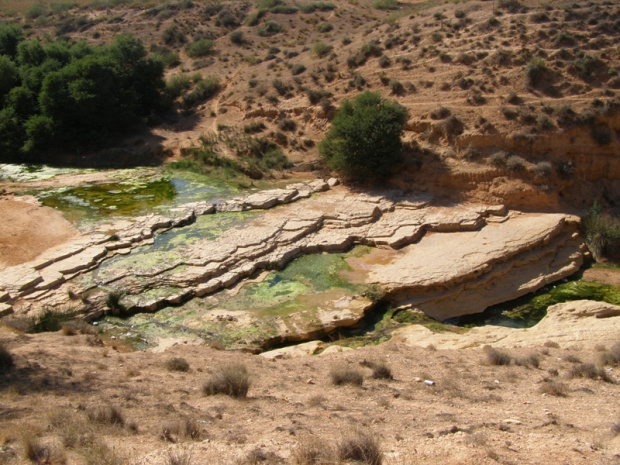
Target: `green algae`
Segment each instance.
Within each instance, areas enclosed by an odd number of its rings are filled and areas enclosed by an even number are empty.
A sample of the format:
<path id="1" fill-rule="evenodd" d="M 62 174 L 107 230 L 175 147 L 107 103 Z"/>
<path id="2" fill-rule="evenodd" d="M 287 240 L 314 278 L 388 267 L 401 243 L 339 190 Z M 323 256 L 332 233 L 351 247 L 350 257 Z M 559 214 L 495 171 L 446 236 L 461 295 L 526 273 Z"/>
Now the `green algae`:
<path id="1" fill-rule="evenodd" d="M 319 325 L 317 309 L 326 302 L 347 296 L 363 294 L 367 286 L 351 283 L 341 276 L 342 272 L 351 270 L 345 259 L 355 254 L 365 254 L 370 248 L 356 247 L 347 253 L 307 255 L 294 260 L 283 270 L 268 273 L 262 281 L 243 285 L 237 290 L 223 290 L 209 297 L 193 299 L 182 305 L 166 307 L 153 314 L 138 314 L 126 319 L 111 319 L 113 325 L 101 322 L 105 331 L 112 330 L 119 336 L 126 333 L 137 334 L 137 338 L 152 344 L 159 338 L 176 337 L 187 334 L 196 335 L 206 341 L 216 339 L 228 348 L 260 345 L 266 341 L 279 338 L 283 327 L 289 329 L 288 338 L 296 335 L 296 325 Z M 145 301 L 157 294 L 154 289 L 141 295 Z M 247 218 L 249 214 L 233 214 L 240 218 Z M 221 312 L 225 317 L 216 318 L 213 313 Z M 176 293 L 173 289 L 168 289 L 169 295 Z M 122 266 L 120 258 L 115 266 Z"/>
<path id="2" fill-rule="evenodd" d="M 620 306 L 620 286 L 616 285 L 587 281 L 579 279 L 569 281 L 546 287 L 535 293 L 529 294 L 520 298 L 491 307 L 481 314 L 465 316 L 458 319 L 457 324 L 467 326 L 498 325 L 519 328 L 525 328 L 534 326 L 547 314 L 547 307 L 560 303 L 583 299 L 606 302 Z"/>

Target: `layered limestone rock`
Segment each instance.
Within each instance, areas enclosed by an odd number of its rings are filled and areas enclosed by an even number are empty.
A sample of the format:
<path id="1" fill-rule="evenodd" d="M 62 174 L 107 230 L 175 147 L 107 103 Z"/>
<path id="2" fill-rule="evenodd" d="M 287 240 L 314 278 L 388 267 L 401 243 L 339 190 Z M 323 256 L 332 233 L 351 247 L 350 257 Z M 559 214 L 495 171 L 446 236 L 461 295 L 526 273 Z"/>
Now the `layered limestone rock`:
<path id="1" fill-rule="evenodd" d="M 536 325 L 530 328 L 512 328 L 490 325 L 473 328 L 465 334 L 458 334 L 450 332 L 434 333 L 425 327 L 414 325 L 398 329 L 393 336 L 393 341 L 425 347 L 432 345 L 438 349 L 457 349 L 487 345 L 510 348 L 515 347 L 539 347 L 548 341 L 557 343 L 562 347 L 577 344 L 593 348 L 596 344 L 612 345 L 618 342 L 618 334 L 620 334 L 620 306 L 595 301 L 579 300 L 550 306 L 547 310 L 547 315 Z"/>
<path id="2" fill-rule="evenodd" d="M 281 267 L 302 254 L 345 251 L 357 243 L 374 247 L 370 254 L 348 260 L 353 270 L 344 277 L 350 281 L 384 288 L 391 299 L 414 306 L 439 319 L 483 311 L 487 306 L 519 296 L 573 273 L 581 265 L 583 245 L 577 233 L 578 219 L 567 215 L 506 213 L 502 206 L 459 205 L 435 206 L 430 198 L 393 192 L 354 194 L 333 182 L 316 181 L 252 194 L 215 205 L 199 202 L 176 208 L 169 217 L 150 215 L 101 227 L 68 247 L 50 251 L 31 263 L 7 269 L 0 276 L 0 291 L 5 292 L 4 305 L 22 315 L 35 316 L 45 309 L 86 314 L 90 319 L 110 310 L 110 294 L 121 296 L 120 304 L 128 313 L 149 312 L 210 294 L 264 270 Z M 344 295 L 320 304 L 311 316 L 292 313 L 272 324 L 276 329 L 270 340 L 306 340 L 340 327 L 356 324 L 373 304 L 369 299 L 359 295 Z M 198 216 L 207 215 L 235 215 L 235 225 L 215 232 L 202 230 L 166 243 L 157 239 L 163 231 L 190 231 Z M 238 216 L 250 210 L 262 210 L 250 216 Z"/>

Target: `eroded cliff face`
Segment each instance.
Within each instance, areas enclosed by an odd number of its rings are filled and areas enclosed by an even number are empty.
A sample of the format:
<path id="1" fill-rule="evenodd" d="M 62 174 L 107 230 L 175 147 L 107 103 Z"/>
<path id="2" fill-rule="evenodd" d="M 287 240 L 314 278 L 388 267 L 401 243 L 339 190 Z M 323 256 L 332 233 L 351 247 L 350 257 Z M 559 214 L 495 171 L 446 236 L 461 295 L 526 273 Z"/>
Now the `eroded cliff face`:
<path id="1" fill-rule="evenodd" d="M 499 133 L 472 134 L 468 133 L 452 138 L 442 138 L 445 151 L 462 155 L 468 150 L 475 150 L 477 155 L 466 160 L 460 156 L 430 156 L 419 151 L 409 155 L 422 163 L 410 163 L 393 180 L 394 185 L 404 189 L 420 189 L 444 197 L 502 203 L 512 209 L 552 212 L 565 210 L 586 211 L 595 200 L 614 208 L 620 199 L 620 113 L 616 112 L 608 115 L 596 117 L 589 123 L 532 136 L 520 134 L 510 135 Z M 430 131 L 441 123 L 410 122 L 408 128 L 415 138 Z M 512 155 L 521 156 L 521 162 L 515 167 L 508 167 L 505 160 Z M 497 152 L 502 152 L 504 158 L 492 158 Z"/>
<path id="2" fill-rule="evenodd" d="M 438 320 L 484 311 L 486 307 L 528 293 L 573 273 L 580 267 L 585 249 L 578 232 L 579 219 L 568 215 L 507 212 L 502 205 L 458 204 L 436 204 L 431 197 L 392 191 L 358 194 L 333 182 L 316 181 L 252 194 L 215 205 L 202 202 L 184 205 L 173 210 L 171 218 L 151 215 L 97 228 L 67 246 L 50 251 L 31 262 L 6 269 L 0 276 L 2 313 L 34 318 L 46 311 L 83 314 L 89 319 L 122 308 L 129 313 L 150 312 L 202 298 L 274 268 L 280 268 L 301 255 L 347 251 L 356 244 L 370 246 L 369 253 L 347 258 L 350 269 L 340 275 L 354 286 L 327 295 L 319 304 L 267 314 L 246 309 L 208 312 L 208 319 L 238 321 L 245 326 L 269 328 L 243 341 L 252 344 L 305 340 L 360 321 L 372 306 L 369 289 L 381 287 L 392 301 L 417 307 Z M 161 235 L 172 228 L 175 234 Z"/>

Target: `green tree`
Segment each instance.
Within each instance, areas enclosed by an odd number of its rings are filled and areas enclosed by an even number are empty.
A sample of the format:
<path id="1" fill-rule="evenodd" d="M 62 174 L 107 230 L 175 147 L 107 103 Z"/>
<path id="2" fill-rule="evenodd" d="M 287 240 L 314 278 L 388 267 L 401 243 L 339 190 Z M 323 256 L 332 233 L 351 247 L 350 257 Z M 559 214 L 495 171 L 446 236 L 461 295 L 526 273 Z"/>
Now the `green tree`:
<path id="1" fill-rule="evenodd" d="M 19 43 L 24 39 L 22 31 L 19 26 L 12 24 L 0 24 L 0 55 L 6 55 L 13 59 L 15 59 L 17 55 L 17 48 Z"/>
<path id="2" fill-rule="evenodd" d="M 18 69 L 9 57 L 0 55 L 0 106 L 1 108 L 5 96 L 10 92 L 13 87 L 17 86 L 20 82 L 20 78 Z"/>
<path id="3" fill-rule="evenodd" d="M 346 178 L 360 180 L 378 180 L 388 176 L 401 159 L 402 142 L 401 138 L 407 118 L 407 110 L 395 101 L 385 100 L 377 93 L 367 91 L 361 94 L 353 101 L 345 100 L 332 121 L 332 126 L 319 146 L 319 150 L 331 168 L 336 169 Z"/>

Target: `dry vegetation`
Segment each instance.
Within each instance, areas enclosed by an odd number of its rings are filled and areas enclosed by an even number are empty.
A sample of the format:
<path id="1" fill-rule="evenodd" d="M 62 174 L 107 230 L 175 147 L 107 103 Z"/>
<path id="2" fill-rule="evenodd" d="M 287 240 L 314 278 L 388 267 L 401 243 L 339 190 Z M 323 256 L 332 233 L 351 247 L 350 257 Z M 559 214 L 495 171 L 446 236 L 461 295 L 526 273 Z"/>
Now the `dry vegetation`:
<path id="1" fill-rule="evenodd" d="M 336 354 L 270 361 L 255 355 L 220 351 L 204 346 L 175 345 L 164 353 L 128 352 L 121 346 L 92 346 L 88 335 L 62 336 L 62 332 L 27 334 L 5 329 L 0 330 L 0 341 L 15 363 L 0 376 L 0 457 L 2 463 L 149 464 L 321 464 L 354 463 L 381 464 L 430 463 L 615 463 L 620 452 L 619 417 L 615 401 L 620 393 L 614 355 L 619 347 L 562 347 L 555 344 L 530 348 L 473 348 L 456 351 L 415 348 L 393 343 Z M 181 358 L 193 368 L 189 371 L 168 370 L 167 361 Z M 497 352 L 510 362 L 497 366 L 488 355 Z M 539 365 L 517 363 L 535 356 Z"/>
<path id="2" fill-rule="evenodd" d="M 124 154 L 144 154 L 154 151 L 188 157 L 186 165 L 193 161 L 191 148 L 206 140 L 219 157 L 263 162 L 259 169 L 246 169 L 246 174 L 256 176 L 272 167 L 311 170 L 317 166 L 317 142 L 322 138 L 339 103 L 365 90 L 377 91 L 407 107 L 411 116 L 405 133 L 406 157 L 394 184 L 403 187 L 416 187 L 422 179 L 441 195 L 456 191 L 480 200 L 503 201 L 513 206 L 552 209 L 564 201 L 586 209 L 595 197 L 606 199 L 616 172 L 600 165 L 619 148 L 618 91 L 620 87 L 619 7 L 612 2 L 594 1 L 586 3 L 501 0 L 496 2 L 420 3 L 363 0 L 346 2 L 259 1 L 107 0 L 50 3 L 43 6 L 24 1 L 11 6 L 7 0 L 2 5 L 6 21 L 19 22 L 30 37 L 62 37 L 94 43 L 109 42 L 118 33 L 130 31 L 167 64 L 168 90 L 176 108 L 149 134 L 141 134 L 122 143 Z"/>

